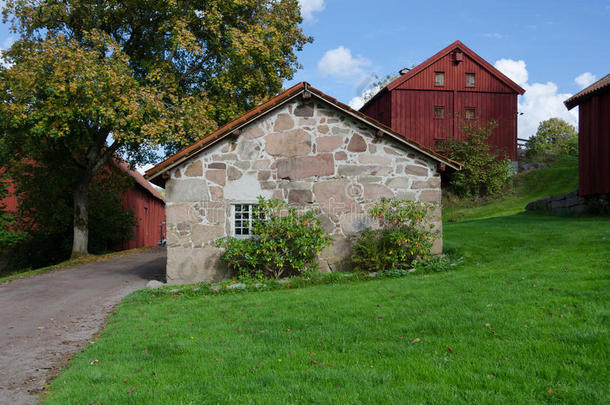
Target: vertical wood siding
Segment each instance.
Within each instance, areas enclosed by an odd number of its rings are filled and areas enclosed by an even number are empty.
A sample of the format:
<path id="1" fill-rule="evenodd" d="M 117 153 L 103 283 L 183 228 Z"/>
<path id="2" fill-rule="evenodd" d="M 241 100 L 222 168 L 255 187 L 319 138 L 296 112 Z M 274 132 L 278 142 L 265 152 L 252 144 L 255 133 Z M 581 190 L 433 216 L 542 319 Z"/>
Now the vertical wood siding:
<path id="1" fill-rule="evenodd" d="M 579 195 L 605 194 L 610 193 L 610 90 L 602 94 L 595 95 L 579 105 Z"/>
<path id="2" fill-rule="evenodd" d="M 497 151 L 506 154 L 512 162 L 517 160 L 517 93 L 465 53 L 463 62 L 455 64 L 451 52 L 412 77 L 392 91 L 387 91 L 364 108 L 362 112 L 386 124 L 399 133 L 425 146 L 433 148 L 438 141 L 452 137 L 461 139 L 463 135 L 459 129 L 465 124 L 465 108 L 474 108 L 476 117 L 481 124 L 494 120 L 498 125 L 489 141 L 490 145 Z M 434 86 L 434 76 L 437 71 L 445 72 L 445 86 Z M 475 73 L 475 87 L 466 87 L 466 73 Z M 434 107 L 445 107 L 444 119 L 434 118 Z M 379 118 L 391 116 L 391 122 L 384 122 Z"/>
<path id="3" fill-rule="evenodd" d="M 133 237 L 114 249 L 118 250 L 124 250 L 143 247 L 156 246 L 160 240 L 160 224 L 165 221 L 165 206 L 164 202 L 157 199 L 137 184 L 132 189 L 128 190 L 123 201 L 123 209 L 133 209 L 136 222 L 134 229 Z"/>
<path id="4" fill-rule="evenodd" d="M 361 111 L 365 114 L 375 119 L 385 125 L 389 127 L 391 126 L 392 102 L 391 93 L 387 91 L 380 95 L 374 103 L 369 104 Z"/>

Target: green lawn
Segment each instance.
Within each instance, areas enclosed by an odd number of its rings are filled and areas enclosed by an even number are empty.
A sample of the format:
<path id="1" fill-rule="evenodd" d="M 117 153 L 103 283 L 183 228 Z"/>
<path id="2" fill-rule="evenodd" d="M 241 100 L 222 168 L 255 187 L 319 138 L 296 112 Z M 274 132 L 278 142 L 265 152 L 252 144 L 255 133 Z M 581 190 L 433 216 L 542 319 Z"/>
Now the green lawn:
<path id="1" fill-rule="evenodd" d="M 120 303 L 97 342 L 73 358 L 67 370 L 52 383 L 45 404 L 97 403 L 113 404 L 286 403 L 528 403 L 551 402 L 576 403 L 606 403 L 610 396 L 608 347 L 610 342 L 610 219 L 521 214 L 446 224 L 444 229 L 447 249 L 465 257 L 460 267 L 447 273 L 258 293 L 239 293 L 232 295 L 181 297 L 147 291 L 136 292 Z"/>
<path id="2" fill-rule="evenodd" d="M 528 203 L 544 197 L 563 194 L 576 190 L 578 186 L 578 162 L 576 158 L 564 157 L 548 169 L 525 172 L 515 177 L 514 182 L 514 187 L 502 196 L 485 201 L 461 201 L 450 204 L 445 203 L 443 210 L 443 219 L 450 222 L 473 219 L 510 215 L 523 212 Z"/>

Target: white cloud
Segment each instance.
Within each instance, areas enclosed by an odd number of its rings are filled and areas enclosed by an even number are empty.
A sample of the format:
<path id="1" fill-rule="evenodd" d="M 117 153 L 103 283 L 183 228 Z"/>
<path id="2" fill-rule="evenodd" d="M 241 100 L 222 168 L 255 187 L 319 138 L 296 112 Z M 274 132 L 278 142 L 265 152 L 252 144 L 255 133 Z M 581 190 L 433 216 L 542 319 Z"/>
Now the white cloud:
<path id="1" fill-rule="evenodd" d="M 305 21 L 316 21 L 312 13 L 323 11 L 325 7 L 324 0 L 299 0 L 299 4 L 301 9 L 301 15 Z"/>
<path id="2" fill-rule="evenodd" d="M 148 170 L 155 166 L 152 164 L 145 164 L 141 166 L 136 166 L 136 170 L 141 174 L 144 175 L 147 170 Z"/>
<path id="3" fill-rule="evenodd" d="M 353 57 L 350 49 L 340 46 L 339 47 L 328 51 L 325 53 L 318 63 L 318 70 L 323 77 L 333 76 L 334 77 L 350 81 L 361 81 L 366 75 L 366 74 L 363 68 L 371 65 L 371 61 L 361 56 Z"/>
<path id="4" fill-rule="evenodd" d="M 578 108 L 568 111 L 563 102 L 573 94 L 567 93 L 558 93 L 558 87 L 554 82 L 528 84 L 528 74 L 525 62 L 521 60 L 517 61 L 509 59 L 500 59 L 493 65 L 498 69 L 526 90 L 524 95 L 519 97 L 518 111 L 524 115 L 518 115 L 518 138 L 528 138 L 536 133 L 539 123 L 550 118 L 555 117 L 563 119 L 573 125 L 578 126 Z"/>
<path id="5" fill-rule="evenodd" d="M 583 89 L 587 87 L 597 81 L 597 77 L 591 73 L 589 72 L 585 72 L 575 78 L 574 80 L 576 84 L 577 84 Z"/>
<path id="6" fill-rule="evenodd" d="M 502 39 L 503 37 L 503 35 L 499 33 L 484 33 L 482 36 L 486 38 L 495 39 Z"/>
<path id="7" fill-rule="evenodd" d="M 517 61 L 509 59 L 501 59 L 495 62 L 494 67 L 498 69 L 516 83 L 521 86 L 527 83 L 528 79 L 528 73 L 526 67 L 526 63 L 522 60 Z"/>
<path id="8" fill-rule="evenodd" d="M 378 92 L 382 89 L 379 85 L 375 87 L 367 90 L 365 90 L 362 94 L 351 99 L 348 104 L 352 109 L 358 110 L 371 98 Z"/>

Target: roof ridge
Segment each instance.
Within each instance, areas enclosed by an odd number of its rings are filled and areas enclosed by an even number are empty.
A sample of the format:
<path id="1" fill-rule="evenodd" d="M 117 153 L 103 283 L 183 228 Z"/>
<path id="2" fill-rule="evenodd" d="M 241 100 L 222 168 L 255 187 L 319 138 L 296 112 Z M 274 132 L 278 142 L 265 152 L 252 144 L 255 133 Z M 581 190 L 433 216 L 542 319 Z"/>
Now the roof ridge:
<path id="1" fill-rule="evenodd" d="M 359 109 L 361 110 L 371 104 L 373 100 L 377 98 L 384 91 L 391 91 L 420 73 L 431 65 L 457 48 L 459 48 L 483 68 L 499 79 L 505 84 L 519 94 L 523 94 L 525 90 L 511 79 L 496 68 L 459 40 L 457 40 L 428 58 L 410 70 L 387 85 L 378 92 Z"/>
<path id="2" fill-rule="evenodd" d="M 162 173 L 187 159 L 253 121 L 270 111 L 291 100 L 296 96 L 304 92 L 308 92 L 339 109 L 348 113 L 376 128 L 390 135 L 397 140 L 440 162 L 457 169 L 463 165 L 439 154 L 433 150 L 404 137 L 385 125 L 370 117 L 329 96 L 305 82 L 301 82 L 280 93 L 269 100 L 228 123 L 200 140 L 174 154 L 147 171 L 145 175 L 147 179 L 154 180 Z"/>

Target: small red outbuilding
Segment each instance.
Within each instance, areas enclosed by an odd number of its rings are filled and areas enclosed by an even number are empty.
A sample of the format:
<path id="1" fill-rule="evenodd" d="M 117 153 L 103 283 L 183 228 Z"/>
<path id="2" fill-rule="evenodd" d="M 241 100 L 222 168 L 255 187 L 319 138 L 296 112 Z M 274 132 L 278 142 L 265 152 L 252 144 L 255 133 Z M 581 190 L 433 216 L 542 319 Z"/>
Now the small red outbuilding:
<path id="1" fill-rule="evenodd" d="M 610 194 L 610 73 L 603 78 L 568 99 L 564 103 L 569 110 L 579 105 L 579 195 L 586 196 L 593 195 Z"/>
<path id="2" fill-rule="evenodd" d="M 124 250 L 143 247 L 156 246 L 160 241 L 164 239 L 165 221 L 165 202 L 163 198 L 145 178 L 135 170 L 131 170 L 128 164 L 124 162 L 118 163 L 117 161 L 117 166 L 131 177 L 134 182 L 134 186 L 128 190 L 123 199 L 123 209 L 133 209 L 136 222 L 132 239 L 124 242 L 122 246 L 116 247 L 116 250 Z"/>

